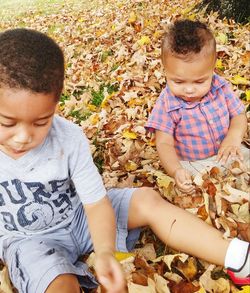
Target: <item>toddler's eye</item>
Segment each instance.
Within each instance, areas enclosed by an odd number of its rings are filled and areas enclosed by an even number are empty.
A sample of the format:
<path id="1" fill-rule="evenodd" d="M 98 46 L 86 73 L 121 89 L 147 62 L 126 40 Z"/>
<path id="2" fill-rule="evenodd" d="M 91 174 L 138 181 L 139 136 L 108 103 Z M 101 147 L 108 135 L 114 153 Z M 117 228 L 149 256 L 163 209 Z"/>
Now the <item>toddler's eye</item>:
<path id="1" fill-rule="evenodd" d="M 181 84 L 183 82 L 181 81 L 173 81 L 177 84 Z"/>

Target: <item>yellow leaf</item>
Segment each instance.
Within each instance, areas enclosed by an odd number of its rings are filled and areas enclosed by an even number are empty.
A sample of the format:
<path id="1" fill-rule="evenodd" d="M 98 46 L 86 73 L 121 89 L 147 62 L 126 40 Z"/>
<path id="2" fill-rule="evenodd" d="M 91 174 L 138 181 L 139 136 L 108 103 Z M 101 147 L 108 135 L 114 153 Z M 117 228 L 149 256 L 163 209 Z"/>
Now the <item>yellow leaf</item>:
<path id="1" fill-rule="evenodd" d="M 194 13 L 189 15 L 188 14 L 188 19 L 194 21 L 196 18 L 196 14 Z"/>
<path id="2" fill-rule="evenodd" d="M 96 33 L 97 38 L 98 37 L 102 36 L 105 32 L 106 31 L 101 30 L 97 30 Z"/>
<path id="3" fill-rule="evenodd" d="M 246 96 L 246 99 L 249 103 L 250 99 L 250 90 L 246 90 L 245 92 Z"/>
<path id="4" fill-rule="evenodd" d="M 61 104 L 59 104 L 58 109 L 59 111 L 63 111 L 65 109 L 65 105 Z"/>
<path id="5" fill-rule="evenodd" d="M 130 257 L 134 257 L 135 255 L 132 253 L 122 252 L 116 251 L 115 253 L 115 257 L 117 261 L 121 261 L 126 259 Z"/>
<path id="6" fill-rule="evenodd" d="M 242 286 L 242 289 L 238 292 L 245 293 L 249 293 L 250 291 L 250 286 Z"/>
<path id="7" fill-rule="evenodd" d="M 217 59 L 216 64 L 216 68 L 221 69 L 219 70 L 224 70 L 225 69 L 222 63 L 222 59 Z"/>
<path id="8" fill-rule="evenodd" d="M 226 34 L 219 32 L 217 36 L 216 37 L 216 42 L 220 44 L 226 44 L 228 42 L 228 38 Z"/>
<path id="9" fill-rule="evenodd" d="M 239 75 L 235 75 L 230 81 L 234 84 L 237 85 L 241 84 L 242 85 L 248 85 L 249 83 L 249 82 L 246 78 Z"/>
<path id="10" fill-rule="evenodd" d="M 162 172 L 160 171 L 156 171 L 155 173 L 154 171 L 154 176 L 155 176 L 158 178 L 156 179 L 159 186 L 162 187 L 167 188 L 172 181 L 173 183 L 173 179 L 170 176 L 166 175 Z"/>
<path id="11" fill-rule="evenodd" d="M 81 17 L 81 18 L 78 19 L 78 22 L 82 23 L 83 21 L 84 23 L 85 19 Z"/>
<path id="12" fill-rule="evenodd" d="M 194 6 L 195 5 L 192 5 L 188 7 L 189 8 L 184 9 L 182 13 L 183 13 L 183 15 L 187 14 L 193 10 Z"/>
<path id="13" fill-rule="evenodd" d="M 202 287 L 195 293 L 206 293 L 206 290 Z"/>
<path id="14" fill-rule="evenodd" d="M 138 167 L 138 165 L 134 162 L 130 160 L 124 165 L 126 171 L 135 171 Z"/>
<path id="15" fill-rule="evenodd" d="M 143 105 L 145 102 L 145 100 L 143 99 L 133 98 L 129 101 L 128 102 L 128 106 L 131 107 Z"/>
<path id="16" fill-rule="evenodd" d="M 87 107 L 90 111 L 94 112 L 98 109 L 97 108 L 95 105 L 89 104 L 88 103 Z"/>
<path id="17" fill-rule="evenodd" d="M 4 267 L 3 270 L 0 271 L 0 282 L 1 280 L 0 287 L 0 292 L 10 293 L 14 292 L 12 290 L 12 288 L 10 280 L 8 271 L 7 267 Z"/>
<path id="18" fill-rule="evenodd" d="M 142 36 L 140 40 L 139 39 L 138 44 L 142 46 L 145 45 L 152 43 L 151 42 L 149 37 L 147 36 Z"/>
<path id="19" fill-rule="evenodd" d="M 152 147 L 155 147 L 156 146 L 156 142 L 155 139 L 151 139 L 147 144 Z"/>
<path id="20" fill-rule="evenodd" d="M 137 17 L 135 13 L 133 12 L 131 12 L 129 16 L 128 23 L 132 24 L 136 22 L 135 21 L 137 20 Z"/>
<path id="21" fill-rule="evenodd" d="M 153 36 L 155 39 L 159 39 L 162 35 L 163 34 L 159 31 L 155 31 L 153 35 Z"/>
<path id="22" fill-rule="evenodd" d="M 108 100 L 110 100 L 110 99 L 114 94 L 113 93 L 109 95 L 104 98 L 101 104 L 101 108 L 107 108 L 108 104 Z"/>
<path id="23" fill-rule="evenodd" d="M 146 19 L 144 22 L 144 26 L 147 27 L 148 26 L 152 26 L 152 24 L 153 24 L 151 19 Z"/>
<path id="24" fill-rule="evenodd" d="M 94 125 L 98 123 L 100 119 L 98 114 L 95 114 L 89 117 L 91 118 L 89 119 L 91 124 Z"/>
<path id="25" fill-rule="evenodd" d="M 111 28 L 113 31 L 117 28 L 116 27 L 115 25 L 112 25 Z"/>
<path id="26" fill-rule="evenodd" d="M 127 130 L 126 129 L 123 133 L 123 137 L 125 138 L 132 139 L 136 139 L 137 138 L 137 134 L 134 132 Z"/>

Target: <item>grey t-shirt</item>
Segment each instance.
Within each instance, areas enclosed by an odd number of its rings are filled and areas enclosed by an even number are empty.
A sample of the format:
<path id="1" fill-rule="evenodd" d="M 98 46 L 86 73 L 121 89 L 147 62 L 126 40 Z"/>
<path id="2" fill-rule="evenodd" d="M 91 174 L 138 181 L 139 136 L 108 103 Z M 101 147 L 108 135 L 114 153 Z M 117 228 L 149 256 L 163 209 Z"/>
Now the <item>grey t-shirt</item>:
<path id="1" fill-rule="evenodd" d="M 78 126 L 67 120 L 56 115 L 53 119 L 53 123 L 48 135 L 43 143 L 23 156 L 15 160 L 0 151 L 0 236 L 4 236 L 30 235 L 47 232 L 66 225 L 70 223 L 79 204 L 88 204 L 96 202 L 106 195 L 106 191 L 101 178 L 96 167 L 93 162 L 89 147 L 88 141 L 86 137 Z"/>

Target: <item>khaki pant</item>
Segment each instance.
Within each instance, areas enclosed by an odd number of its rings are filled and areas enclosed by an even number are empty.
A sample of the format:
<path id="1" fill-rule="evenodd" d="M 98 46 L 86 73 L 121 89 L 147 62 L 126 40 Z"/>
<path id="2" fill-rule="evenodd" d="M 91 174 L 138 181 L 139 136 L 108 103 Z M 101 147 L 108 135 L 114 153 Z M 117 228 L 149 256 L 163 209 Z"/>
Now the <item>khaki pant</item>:
<path id="1" fill-rule="evenodd" d="M 216 155 L 205 159 L 194 161 L 181 161 L 182 166 L 186 169 L 190 171 L 192 175 L 196 175 L 198 173 L 204 173 L 205 169 L 208 170 L 209 170 L 213 167 L 217 166 L 218 167 L 224 167 L 228 168 L 232 162 L 231 160 L 224 165 L 215 161 L 217 156 Z M 250 169 L 250 149 L 249 149 L 242 145 L 241 147 L 241 151 L 244 158 L 243 163 L 247 168 L 249 171 Z"/>

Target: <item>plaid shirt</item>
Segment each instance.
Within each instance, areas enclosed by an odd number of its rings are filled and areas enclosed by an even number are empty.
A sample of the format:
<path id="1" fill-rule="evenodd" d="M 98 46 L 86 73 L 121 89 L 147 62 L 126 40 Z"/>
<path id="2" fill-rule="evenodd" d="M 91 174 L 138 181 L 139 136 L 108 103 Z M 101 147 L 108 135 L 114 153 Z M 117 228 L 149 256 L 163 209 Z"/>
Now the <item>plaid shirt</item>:
<path id="1" fill-rule="evenodd" d="M 217 154 L 220 145 L 228 131 L 231 118 L 244 112 L 244 104 L 238 99 L 228 83 L 222 78 L 214 74 L 210 91 L 205 95 L 201 101 L 195 102 L 187 102 L 173 95 L 167 86 L 162 92 L 157 101 L 151 113 L 145 126 L 150 131 L 159 130 L 168 133 L 174 137 L 176 152 L 180 159 L 193 161 L 206 158 Z"/>

